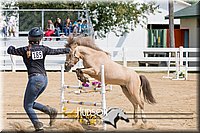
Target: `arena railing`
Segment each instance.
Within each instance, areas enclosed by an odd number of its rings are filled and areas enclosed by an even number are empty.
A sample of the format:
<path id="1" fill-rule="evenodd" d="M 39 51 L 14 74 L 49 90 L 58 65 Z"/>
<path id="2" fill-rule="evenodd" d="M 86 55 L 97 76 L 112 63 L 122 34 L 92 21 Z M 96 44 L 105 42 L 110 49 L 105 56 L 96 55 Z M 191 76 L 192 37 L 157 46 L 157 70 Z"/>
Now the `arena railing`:
<path id="1" fill-rule="evenodd" d="M 168 65 L 160 67 L 160 66 L 153 67 L 151 66 L 145 67 L 147 66 L 129 66 L 128 63 L 131 62 L 136 62 L 143 61 L 150 62 L 148 61 L 159 62 L 164 62 L 169 63 L 169 56 L 163 57 L 143 57 L 137 58 L 137 56 L 127 56 L 127 52 L 128 53 L 132 52 L 132 49 L 124 47 L 120 48 L 109 47 L 105 48 L 101 48 L 107 51 L 112 54 L 111 55 L 112 60 L 113 60 L 117 62 L 121 62 L 122 65 L 130 67 L 137 71 L 166 71 L 170 70 L 172 71 L 176 71 L 176 66 L 170 66 Z M 1 53 L 0 58 L 1 63 L 0 68 L 1 71 L 5 71 L 7 70 L 11 71 L 22 70 L 26 70 L 26 68 L 21 57 L 19 56 L 11 56 L 6 52 L 7 48 L 11 45 L 18 47 L 24 46 L 28 44 L 28 40 L 27 37 L 21 37 L 19 38 L 15 37 L 17 38 L 1 39 L 1 44 L 0 49 Z M 181 64 L 186 65 L 186 62 L 188 62 L 187 70 L 190 71 L 198 71 L 198 65 L 191 65 L 194 64 L 198 64 L 198 49 L 196 48 L 183 48 L 182 51 L 183 53 L 180 58 L 182 62 Z M 54 56 L 47 56 L 46 59 L 45 66 L 47 70 L 60 70 L 60 64 L 64 64 L 66 57 L 65 55 L 58 55 Z M 179 48 L 146 48 L 142 51 L 145 53 L 152 52 L 171 53 L 175 53 L 179 52 Z M 58 41 L 42 41 L 42 44 L 48 46 L 52 48 L 63 48 L 66 42 L 65 38 L 64 40 Z M 174 61 L 175 62 L 177 60 L 175 56 L 170 56 L 170 61 Z M 77 67 L 83 67 L 81 60 L 75 67 L 74 69 Z M 118 55 L 117 56 L 113 56 L 113 51 L 118 51 Z"/>

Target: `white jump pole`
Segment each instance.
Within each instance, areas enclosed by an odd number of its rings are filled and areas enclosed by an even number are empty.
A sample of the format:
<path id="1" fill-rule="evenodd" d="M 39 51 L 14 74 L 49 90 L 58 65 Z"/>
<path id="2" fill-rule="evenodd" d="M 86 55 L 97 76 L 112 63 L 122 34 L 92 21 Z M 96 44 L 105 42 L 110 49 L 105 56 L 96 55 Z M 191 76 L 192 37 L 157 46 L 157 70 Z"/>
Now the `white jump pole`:
<path id="1" fill-rule="evenodd" d="M 180 73 L 183 72 L 183 48 L 181 45 L 179 48 L 179 51 L 176 51 L 176 79 L 172 79 L 175 80 L 185 80 L 188 78 L 184 77 L 186 78 L 180 78 Z M 187 60 L 186 63 L 185 71 L 187 71 Z M 186 59 L 187 57 L 187 51 L 186 53 Z"/>
<path id="2" fill-rule="evenodd" d="M 168 67 L 167 78 L 171 78 L 170 75 L 170 71 L 171 59 L 171 52 L 169 52 Z"/>
<path id="3" fill-rule="evenodd" d="M 64 105 L 63 100 L 64 102 L 64 88 L 65 90 L 64 85 L 64 64 L 62 64 L 61 67 L 61 89 L 60 102 L 61 106 L 60 104 L 61 113 L 63 111 Z M 64 118 L 64 115 L 62 115 L 62 118 Z"/>
<path id="4" fill-rule="evenodd" d="M 179 66 L 179 71 L 182 72 L 183 72 L 183 46 L 180 46 L 179 48 L 180 56 L 179 54 L 180 58 L 178 59 L 180 59 Z"/>
<path id="5" fill-rule="evenodd" d="M 188 77 L 188 54 L 189 52 L 187 50 L 186 54 L 186 58 L 185 71 L 185 78 L 187 81 Z"/>
<path id="6" fill-rule="evenodd" d="M 104 70 L 104 65 L 101 65 L 101 82 L 102 86 L 101 84 L 102 88 L 102 92 L 101 90 L 102 98 L 102 113 L 103 117 L 107 115 L 106 107 L 106 103 L 105 92 L 106 94 L 105 87 L 105 80 L 104 73 L 105 75 Z M 106 130 L 106 125 L 103 121 L 103 130 Z"/>
<path id="7" fill-rule="evenodd" d="M 16 72 L 16 59 L 14 55 L 10 55 L 10 56 L 12 63 L 11 69 L 12 67 L 12 72 Z"/>
<path id="8" fill-rule="evenodd" d="M 68 103 L 76 104 L 97 106 L 102 106 L 102 115 L 105 116 L 107 115 L 106 104 L 106 99 L 105 95 L 106 91 L 105 86 L 104 68 L 104 65 L 101 65 L 101 89 L 102 101 L 101 103 L 93 102 L 84 102 L 69 100 L 65 100 L 64 97 L 64 89 L 67 88 L 68 88 L 68 87 L 64 85 L 64 65 L 61 65 L 61 96 L 59 97 L 61 97 L 60 101 L 61 105 L 60 109 L 61 107 L 61 112 L 63 111 L 64 105 L 63 103 L 65 102 Z M 106 125 L 103 121 L 103 130 L 106 130 Z M 65 115 L 62 115 L 62 119 L 64 116 Z"/>
<path id="9" fill-rule="evenodd" d="M 103 104 L 96 102 L 85 102 L 81 101 L 69 100 L 66 100 L 62 101 L 70 104 L 77 104 L 82 105 L 95 106 L 100 106 Z"/>
<path id="10" fill-rule="evenodd" d="M 180 57 L 180 67 L 184 67 L 183 66 L 183 47 L 181 46 L 179 47 Z M 182 68 L 180 68 L 180 69 L 181 69 Z"/>
<path id="11" fill-rule="evenodd" d="M 179 77 L 179 64 L 180 66 L 179 61 L 179 55 L 180 55 L 176 50 L 175 55 L 176 64 L 175 62 L 176 66 L 176 78 L 178 81 Z"/>
<path id="12" fill-rule="evenodd" d="M 171 60 L 171 52 L 169 52 L 168 65 L 167 72 L 167 76 L 163 76 L 163 78 L 170 78 L 171 79 L 173 77 L 170 77 L 170 72 Z"/>
<path id="13" fill-rule="evenodd" d="M 78 86 L 64 85 L 63 88 L 77 89 L 82 90 L 88 90 L 99 91 L 102 89 L 99 87 L 86 87 Z M 112 89 L 112 87 L 111 87 L 107 89 L 105 90 L 107 91 L 111 91 Z"/>

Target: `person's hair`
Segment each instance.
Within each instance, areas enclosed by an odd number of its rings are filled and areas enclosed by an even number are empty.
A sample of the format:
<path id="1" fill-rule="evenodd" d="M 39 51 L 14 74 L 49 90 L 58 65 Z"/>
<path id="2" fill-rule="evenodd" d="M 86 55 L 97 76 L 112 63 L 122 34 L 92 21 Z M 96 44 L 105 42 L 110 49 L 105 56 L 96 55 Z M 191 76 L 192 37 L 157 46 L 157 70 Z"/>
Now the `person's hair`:
<path id="1" fill-rule="evenodd" d="M 27 54 L 27 58 L 30 58 L 31 54 L 31 49 L 32 45 L 38 44 L 37 45 L 41 42 L 39 41 L 28 41 L 29 43 L 28 48 L 26 54 Z"/>
<path id="2" fill-rule="evenodd" d="M 52 20 L 48 20 L 48 24 L 52 24 L 53 23 Z"/>

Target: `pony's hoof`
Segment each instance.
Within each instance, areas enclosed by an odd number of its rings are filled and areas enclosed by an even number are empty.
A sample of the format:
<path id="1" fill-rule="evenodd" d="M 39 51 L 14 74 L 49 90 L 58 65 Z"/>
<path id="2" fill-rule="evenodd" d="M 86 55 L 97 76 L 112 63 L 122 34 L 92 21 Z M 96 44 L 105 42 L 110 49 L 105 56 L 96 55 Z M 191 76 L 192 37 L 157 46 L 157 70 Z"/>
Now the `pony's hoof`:
<path id="1" fill-rule="evenodd" d="M 82 70 L 78 68 L 76 70 L 77 73 L 82 74 L 83 74 Z"/>
<path id="2" fill-rule="evenodd" d="M 145 125 L 147 122 L 148 121 L 144 118 L 142 118 L 142 121 Z"/>
<path id="3" fill-rule="evenodd" d="M 86 82 L 90 82 L 88 78 L 86 78 Z"/>
<path id="4" fill-rule="evenodd" d="M 134 119 L 134 123 L 132 123 L 132 126 L 136 125 L 138 123 L 138 119 Z"/>
<path id="5" fill-rule="evenodd" d="M 138 123 L 133 122 L 132 125 L 133 126 L 134 126 Z"/>

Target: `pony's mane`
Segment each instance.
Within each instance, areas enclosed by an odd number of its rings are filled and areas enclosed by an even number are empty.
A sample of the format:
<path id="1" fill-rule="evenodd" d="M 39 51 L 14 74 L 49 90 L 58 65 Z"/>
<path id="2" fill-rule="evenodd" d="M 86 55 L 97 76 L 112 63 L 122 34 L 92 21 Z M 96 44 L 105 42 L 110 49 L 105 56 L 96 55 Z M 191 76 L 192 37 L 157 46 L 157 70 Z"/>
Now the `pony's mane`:
<path id="1" fill-rule="evenodd" d="M 70 46 L 74 44 L 75 43 L 79 46 L 83 46 L 91 48 L 95 50 L 104 52 L 108 55 L 111 55 L 109 53 L 101 49 L 94 43 L 94 39 L 93 39 L 90 37 L 76 37 L 78 38 L 69 37 L 67 41 L 68 41 L 68 45 Z"/>

